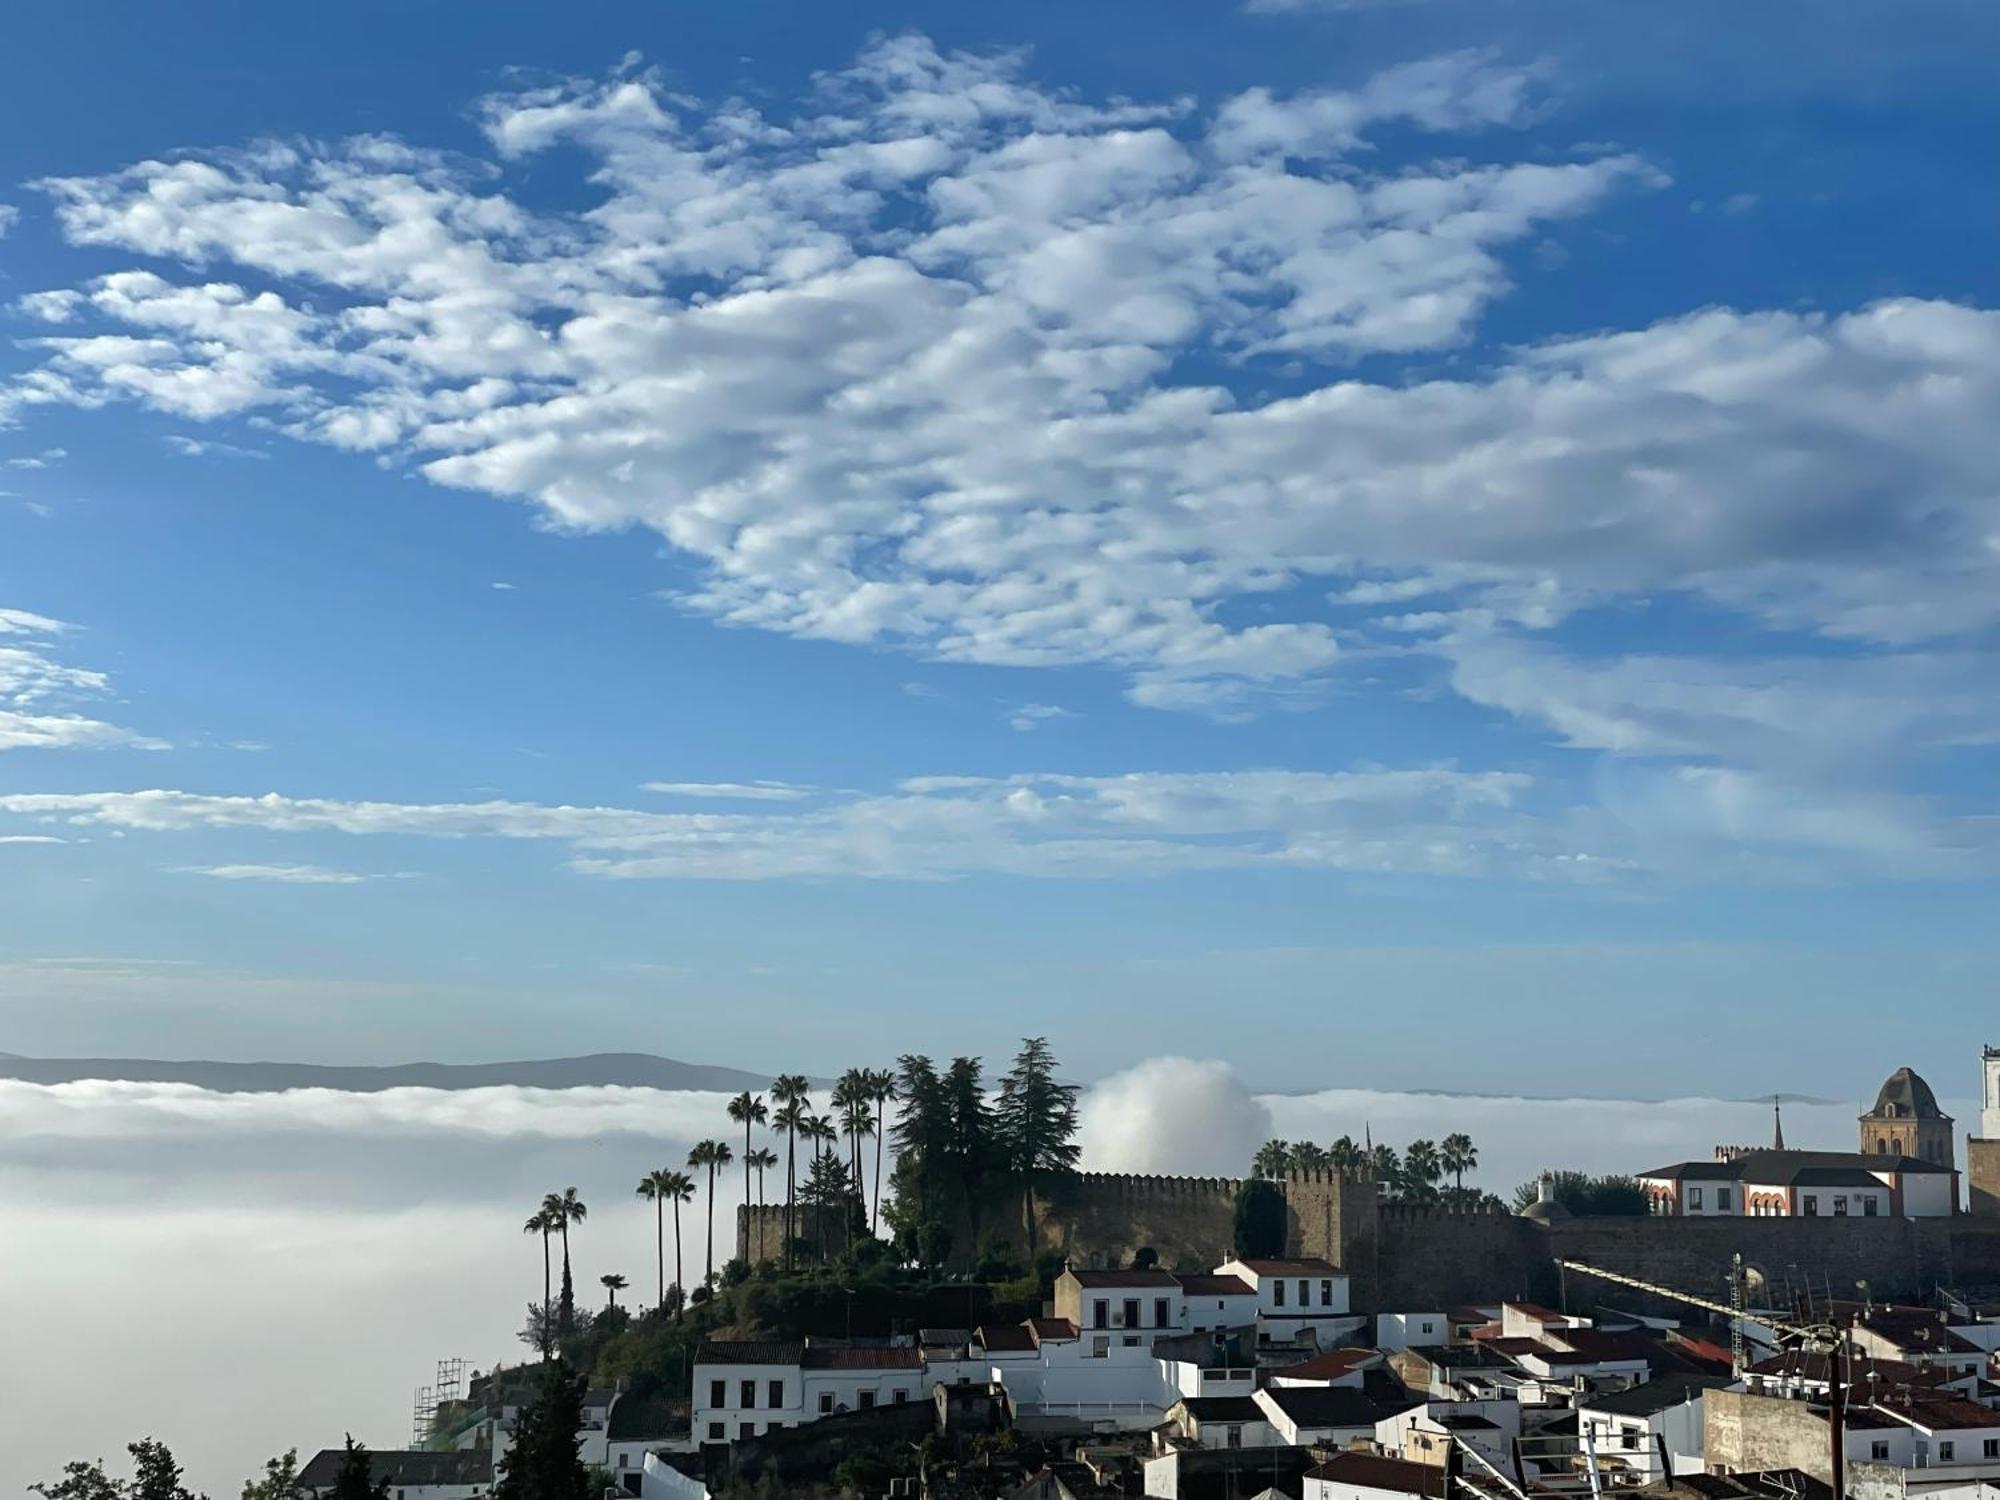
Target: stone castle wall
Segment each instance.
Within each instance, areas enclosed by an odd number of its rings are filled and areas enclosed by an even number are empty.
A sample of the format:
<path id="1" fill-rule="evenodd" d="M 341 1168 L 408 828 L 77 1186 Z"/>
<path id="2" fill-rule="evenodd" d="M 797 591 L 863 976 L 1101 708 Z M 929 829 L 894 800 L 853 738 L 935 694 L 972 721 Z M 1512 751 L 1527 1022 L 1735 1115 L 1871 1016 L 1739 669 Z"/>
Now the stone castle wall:
<path id="1" fill-rule="evenodd" d="M 1323 1257 L 1349 1273 L 1356 1310 L 1426 1310 L 1509 1296 L 1584 1308 L 1601 1301 L 1635 1306 L 1639 1294 L 1557 1269 L 1561 1257 L 1725 1301 L 1731 1258 L 1739 1252 L 1773 1299 L 1810 1283 L 1816 1295 L 1852 1296 L 1861 1280 L 1877 1298 L 1923 1298 L 1939 1286 L 1970 1290 L 2000 1288 L 2000 1177 L 1995 1177 L 1993 1212 L 1947 1218 L 1624 1217 L 1571 1219 L 1545 1225 L 1504 1211 L 1472 1212 L 1379 1203 L 1372 1181 L 1306 1173 L 1279 1182 L 1288 1206 L 1287 1254 Z M 1083 1173 L 1052 1189 L 1036 1207 L 1039 1244 L 1087 1267 L 1123 1265 L 1142 1247 L 1151 1247 L 1169 1269 L 1207 1269 L 1230 1254 L 1238 1179 Z M 735 1253 L 750 1259 L 761 1231 L 765 1258 L 777 1255 L 782 1233 L 782 1205 L 739 1211 Z M 1018 1223 L 991 1227 L 1020 1234 Z"/>

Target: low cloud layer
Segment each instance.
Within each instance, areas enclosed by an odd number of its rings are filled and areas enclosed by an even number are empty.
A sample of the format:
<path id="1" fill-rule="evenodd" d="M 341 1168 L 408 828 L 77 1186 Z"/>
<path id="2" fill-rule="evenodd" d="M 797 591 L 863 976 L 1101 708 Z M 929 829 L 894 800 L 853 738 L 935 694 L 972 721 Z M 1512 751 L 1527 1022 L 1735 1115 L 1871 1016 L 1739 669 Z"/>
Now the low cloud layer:
<path id="1" fill-rule="evenodd" d="M 651 1216 L 631 1191 L 643 1170 L 680 1162 L 695 1139 L 730 1135 L 721 1095 L 622 1089 L 337 1092 L 225 1095 L 183 1085 L 98 1082 L 43 1086 L 0 1081 L 0 1192 L 10 1204 L 9 1275 L 0 1282 L 0 1317 L 21 1346 L 50 1351 L 0 1452 L 0 1491 L 15 1493 L 77 1455 L 109 1454 L 147 1430 L 172 1441 L 201 1488 L 227 1495 L 273 1451 L 335 1443 L 345 1429 L 380 1447 L 405 1439 L 410 1388 L 427 1381 L 437 1358 L 460 1354 L 483 1366 L 521 1353 L 511 1334 L 540 1280 L 539 1250 L 518 1228 L 543 1191 L 577 1184 L 592 1211 L 575 1244 L 579 1285 L 615 1269 L 648 1286 L 653 1254 Z M 1647 1103 L 1333 1091 L 1303 1096 L 1257 1095 L 1223 1063 L 1179 1057 L 1150 1059 L 1087 1090 L 1082 1107 L 1086 1170 L 1240 1175 L 1262 1140 L 1372 1135 L 1392 1144 L 1462 1129 L 1481 1149 L 1474 1181 L 1503 1193 L 1548 1165 L 1621 1172 L 1706 1153 L 1716 1142 L 1768 1139 L 1769 1106 L 1697 1099 Z M 1786 1107 L 1788 1140 L 1837 1148 L 1853 1142 L 1855 1103 Z M 742 1181 L 734 1170 L 717 1179 L 718 1245 L 726 1244 Z M 242 1369 L 283 1366 L 287 1379 L 241 1386 Z M 706 1204 L 696 1204 L 686 1227 L 691 1248 Z M 1944 1101 L 1963 1120 L 1975 1115 L 1971 1101 Z"/>

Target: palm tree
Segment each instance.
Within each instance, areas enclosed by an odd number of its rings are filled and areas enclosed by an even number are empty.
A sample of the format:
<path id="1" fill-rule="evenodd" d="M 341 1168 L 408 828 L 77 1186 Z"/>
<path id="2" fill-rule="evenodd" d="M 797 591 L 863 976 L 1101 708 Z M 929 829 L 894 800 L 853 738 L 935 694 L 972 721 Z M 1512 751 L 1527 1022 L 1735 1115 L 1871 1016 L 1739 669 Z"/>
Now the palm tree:
<path id="1" fill-rule="evenodd" d="M 686 1302 L 682 1254 L 681 1217 L 681 1204 L 692 1201 L 696 1191 L 694 1179 L 686 1173 L 678 1170 L 663 1170 L 659 1175 L 663 1178 L 662 1193 L 674 1206 L 676 1257 L 676 1279 L 674 1285 L 677 1293 L 676 1318 L 678 1322 Z"/>
<path id="2" fill-rule="evenodd" d="M 762 1098 L 746 1090 L 728 1101 L 727 1112 L 730 1119 L 744 1127 L 744 1147 L 745 1205 L 750 1202 L 750 1157 L 752 1148 L 751 1133 L 753 1125 L 766 1124 L 770 1111 Z"/>
<path id="3" fill-rule="evenodd" d="M 600 1276 L 600 1283 L 607 1290 L 608 1308 L 616 1308 L 616 1294 L 627 1287 L 628 1281 L 622 1274 L 608 1273 Z"/>
<path id="4" fill-rule="evenodd" d="M 799 1134 L 813 1144 L 815 1163 L 832 1156 L 832 1148 L 839 1138 L 839 1133 L 832 1117 L 828 1115 L 807 1116 L 799 1127 Z M 827 1205 L 815 1204 L 815 1239 L 821 1261 L 827 1258 Z"/>
<path id="5" fill-rule="evenodd" d="M 836 1101 L 839 1106 L 839 1129 L 849 1142 L 848 1168 L 859 1192 L 864 1179 L 861 1145 L 863 1140 L 875 1134 L 876 1129 L 872 1107 L 868 1076 L 859 1069 L 850 1074 L 853 1085 L 844 1098 Z"/>
<path id="6" fill-rule="evenodd" d="M 796 1188 L 796 1135 L 799 1124 L 807 1117 L 809 1109 L 808 1080 L 802 1075 L 786 1074 L 775 1079 L 770 1090 L 771 1099 L 780 1106 L 772 1122 L 787 1132 L 785 1229 L 783 1253 L 786 1270 L 791 1268 Z"/>
<path id="7" fill-rule="evenodd" d="M 1353 1141 L 1351 1136 L 1343 1135 L 1332 1143 L 1328 1150 L 1329 1161 L 1333 1169 L 1347 1175 L 1357 1175 L 1365 1164 L 1366 1154 L 1361 1145 Z"/>
<path id="8" fill-rule="evenodd" d="M 544 1264 L 544 1295 L 541 1306 L 541 1340 L 543 1357 L 546 1362 L 550 1352 L 552 1279 L 550 1253 L 550 1235 L 556 1226 L 545 1205 L 529 1217 L 523 1227 L 524 1234 L 541 1235 Z"/>
<path id="9" fill-rule="evenodd" d="M 759 1262 L 763 1259 L 764 1221 L 764 1172 L 777 1165 L 778 1158 L 775 1152 L 760 1146 L 748 1154 L 746 1161 L 756 1171 L 757 1239 L 752 1259 Z"/>
<path id="10" fill-rule="evenodd" d="M 1318 1173 L 1326 1171 L 1332 1162 L 1327 1150 L 1310 1141 L 1302 1141 L 1293 1145 L 1290 1152 L 1290 1170 L 1300 1173 Z"/>
<path id="11" fill-rule="evenodd" d="M 1456 1192 L 1455 1196 L 1462 1199 L 1464 1190 L 1463 1177 L 1466 1172 L 1476 1169 L 1479 1160 L 1477 1149 L 1468 1134 L 1455 1132 L 1446 1136 L 1440 1144 L 1439 1155 L 1443 1170 L 1453 1175 Z"/>
<path id="12" fill-rule="evenodd" d="M 635 1191 L 638 1196 L 654 1204 L 656 1211 L 656 1251 L 658 1266 L 658 1306 L 665 1306 L 664 1258 L 664 1206 L 671 1196 L 672 1179 L 680 1174 L 663 1169 L 657 1169 L 646 1174 L 639 1182 Z"/>
<path id="13" fill-rule="evenodd" d="M 734 1153 L 726 1143 L 714 1140 L 706 1140 L 698 1143 L 689 1153 L 688 1163 L 691 1167 L 706 1168 L 708 1173 L 707 1232 L 706 1268 L 704 1286 L 712 1286 L 714 1278 L 713 1249 L 714 1188 L 717 1169 L 732 1163 Z"/>
<path id="14" fill-rule="evenodd" d="M 564 1323 L 566 1324 L 570 1303 L 572 1283 L 568 1233 L 570 1224 L 583 1222 L 587 1217 L 587 1208 L 578 1196 L 577 1189 L 573 1186 L 565 1189 L 561 1194 L 551 1193 L 546 1195 L 543 1202 L 543 1212 L 551 1218 L 554 1227 L 560 1232 L 562 1243 L 563 1286 L 564 1296 Z M 566 1332 L 566 1328 L 559 1326 L 558 1333 Z"/>
<path id="15" fill-rule="evenodd" d="M 1417 1201 L 1426 1201 L 1436 1197 L 1436 1184 L 1444 1171 L 1436 1144 L 1430 1140 L 1421 1138 L 1410 1143 L 1404 1154 L 1402 1175 L 1408 1197 Z"/>
<path id="16" fill-rule="evenodd" d="M 1282 1178 L 1288 1170 L 1291 1159 L 1291 1149 L 1289 1143 L 1275 1138 L 1261 1146 L 1252 1161 L 1253 1175 L 1273 1179 Z"/>
<path id="17" fill-rule="evenodd" d="M 884 1139 L 888 1133 L 886 1105 L 898 1095 L 897 1077 L 893 1070 L 871 1070 L 867 1075 L 870 1093 L 875 1105 L 875 1130 L 876 1154 L 874 1191 L 870 1219 L 870 1235 L 878 1232 L 882 1175 Z"/>

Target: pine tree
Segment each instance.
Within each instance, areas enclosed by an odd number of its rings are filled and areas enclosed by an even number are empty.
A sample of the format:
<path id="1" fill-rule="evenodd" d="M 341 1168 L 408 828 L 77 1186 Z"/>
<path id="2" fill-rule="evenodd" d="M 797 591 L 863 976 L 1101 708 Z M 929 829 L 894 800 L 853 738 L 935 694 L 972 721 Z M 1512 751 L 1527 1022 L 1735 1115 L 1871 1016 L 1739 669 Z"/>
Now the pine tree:
<path id="1" fill-rule="evenodd" d="M 134 1461 L 135 1473 L 129 1492 L 133 1500 L 198 1500 L 181 1482 L 182 1470 L 167 1445 L 152 1438 L 146 1438 L 127 1446 Z"/>
<path id="2" fill-rule="evenodd" d="M 244 1481 L 240 1500 L 307 1500 L 307 1493 L 300 1482 L 297 1451 L 294 1447 L 283 1455 L 266 1460 L 264 1477 Z"/>
<path id="3" fill-rule="evenodd" d="M 378 1480 L 373 1477 L 371 1457 L 367 1446 L 347 1434 L 341 1463 L 330 1492 L 331 1500 L 389 1500 L 390 1482 L 386 1475 Z"/>
<path id="4" fill-rule="evenodd" d="M 1021 1179 L 1024 1227 L 1030 1260 L 1036 1251 L 1035 1190 L 1038 1181 L 1049 1174 L 1065 1174 L 1075 1171 L 1081 1152 L 1075 1140 L 1079 1122 L 1078 1087 L 1055 1081 L 1055 1058 L 1045 1038 L 1026 1038 L 1009 1072 L 1002 1080 L 995 1124 L 1004 1162 Z"/>
<path id="5" fill-rule="evenodd" d="M 497 1500 L 593 1500 L 589 1474 L 579 1455 L 584 1378 L 559 1359 L 547 1366 L 542 1385 L 533 1402 L 524 1408 L 516 1428 L 513 1446 L 501 1462 L 500 1475 L 493 1492 Z"/>

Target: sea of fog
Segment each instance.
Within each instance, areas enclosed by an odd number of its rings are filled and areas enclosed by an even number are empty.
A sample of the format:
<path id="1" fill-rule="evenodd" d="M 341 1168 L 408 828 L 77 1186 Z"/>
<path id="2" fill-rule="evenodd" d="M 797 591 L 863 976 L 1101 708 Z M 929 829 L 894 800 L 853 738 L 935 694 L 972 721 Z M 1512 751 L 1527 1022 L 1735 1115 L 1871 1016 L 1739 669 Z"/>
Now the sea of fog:
<path id="1" fill-rule="evenodd" d="M 380 1448 L 408 1442 L 412 1389 L 429 1382 L 440 1357 L 462 1356 L 480 1369 L 524 1354 L 514 1335 L 541 1283 L 540 1246 L 520 1226 L 545 1190 L 575 1185 L 591 1208 L 573 1243 L 579 1298 L 597 1296 L 600 1274 L 621 1271 L 641 1294 L 653 1281 L 652 1218 L 632 1189 L 642 1171 L 681 1163 L 693 1139 L 731 1136 L 721 1095 L 608 1088 L 222 1094 L 182 1085 L 87 1082 L 45 1087 L 0 1080 L 0 1315 L 10 1372 L 0 1404 L 0 1496 L 16 1495 L 75 1456 L 123 1460 L 123 1444 L 148 1433 L 170 1442 L 198 1488 L 227 1500 L 267 1456 L 296 1444 L 305 1454 L 352 1434 Z M 1625 1172 L 1705 1153 L 1717 1142 L 1768 1140 L 1770 1107 L 1693 1098 L 1653 1103 L 1334 1090 L 1307 1096 L 1256 1096 L 1223 1064 L 1160 1058 L 1096 1085 L 1085 1098 L 1085 1167 L 1102 1170 L 1236 1174 L 1270 1135 L 1326 1141 L 1344 1133 L 1393 1143 L 1464 1130 L 1479 1144 L 1478 1182 L 1503 1194 L 1547 1165 Z M 1794 1144 L 1846 1148 L 1854 1140 L 1854 1105 L 1787 1105 L 1786 1136 Z M 732 1171 L 717 1191 L 718 1252 L 725 1254 L 742 1179 Z M 700 1205 L 683 1226 L 691 1257 L 700 1254 Z M 1963 1120 L 1975 1107 L 1945 1102 Z"/>

